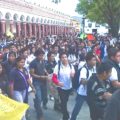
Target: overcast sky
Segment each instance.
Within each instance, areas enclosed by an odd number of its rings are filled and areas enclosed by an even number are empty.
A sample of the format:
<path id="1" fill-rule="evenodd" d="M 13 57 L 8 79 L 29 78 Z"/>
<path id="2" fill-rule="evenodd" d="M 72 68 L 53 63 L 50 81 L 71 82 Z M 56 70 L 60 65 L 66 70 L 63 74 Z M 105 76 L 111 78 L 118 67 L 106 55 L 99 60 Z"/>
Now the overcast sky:
<path id="1" fill-rule="evenodd" d="M 79 16 L 78 13 L 75 12 L 76 6 L 78 2 L 78 0 L 61 0 L 61 3 L 57 4 L 59 5 L 54 5 L 56 4 L 49 2 L 52 0 L 25 0 L 28 2 L 35 3 L 35 2 L 44 6 L 47 6 L 49 9 L 49 7 L 55 9 L 56 9 L 62 12 L 72 16 Z"/>
<path id="2" fill-rule="evenodd" d="M 61 0 L 61 4 L 60 2 L 59 6 L 62 12 L 66 13 L 72 16 L 78 16 L 78 13 L 75 12 L 76 6 L 78 2 L 78 0 Z"/>

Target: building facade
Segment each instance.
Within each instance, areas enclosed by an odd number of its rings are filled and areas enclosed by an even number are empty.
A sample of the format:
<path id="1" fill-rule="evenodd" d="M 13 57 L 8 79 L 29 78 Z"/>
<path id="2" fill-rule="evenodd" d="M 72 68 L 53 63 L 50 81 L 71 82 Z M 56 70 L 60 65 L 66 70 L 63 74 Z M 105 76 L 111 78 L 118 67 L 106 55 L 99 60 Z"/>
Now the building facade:
<path id="1" fill-rule="evenodd" d="M 46 0 L 44 1 L 44 5 L 40 4 L 40 0 L 39 3 L 34 0 L 0 0 L 0 37 L 1 37 L 6 33 L 10 31 L 10 32 L 15 34 L 18 37 L 30 37 L 34 36 L 38 38 L 44 38 L 45 36 L 52 35 L 69 34 L 73 30 L 73 26 L 71 24 L 71 17 L 51 8 L 48 7 L 50 6 L 45 6 L 45 1 L 47 2 L 47 0 Z"/>
<path id="2" fill-rule="evenodd" d="M 109 32 L 109 31 L 108 27 L 101 25 L 98 24 L 94 22 L 89 21 L 91 20 L 85 19 L 84 18 L 83 31 L 87 34 L 91 34 L 96 33 L 101 34 L 101 35 Z"/>

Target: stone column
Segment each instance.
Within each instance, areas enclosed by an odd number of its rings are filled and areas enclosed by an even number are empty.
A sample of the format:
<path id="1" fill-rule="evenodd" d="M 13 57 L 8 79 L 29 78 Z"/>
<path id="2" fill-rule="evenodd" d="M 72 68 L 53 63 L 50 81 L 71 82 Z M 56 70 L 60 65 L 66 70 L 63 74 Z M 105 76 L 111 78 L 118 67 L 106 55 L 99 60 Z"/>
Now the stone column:
<path id="1" fill-rule="evenodd" d="M 38 28 L 38 39 L 42 38 L 41 37 L 41 27 L 40 23 L 37 24 Z"/>
<path id="2" fill-rule="evenodd" d="M 47 25 L 47 35 L 50 35 L 50 27 L 51 26 Z"/>
<path id="3" fill-rule="evenodd" d="M 29 23 L 29 37 L 32 37 L 32 23 Z"/>
<path id="4" fill-rule="evenodd" d="M 14 31 L 14 21 L 12 19 L 10 22 L 10 32 L 13 33 Z"/>
<path id="5" fill-rule="evenodd" d="M 24 21 L 23 25 L 24 37 L 26 38 L 27 37 L 27 33 L 26 24 Z"/>
<path id="6" fill-rule="evenodd" d="M 36 23 L 33 23 L 33 34 L 36 38 L 37 34 Z"/>
<path id="7" fill-rule="evenodd" d="M 50 24 L 50 36 L 52 33 L 52 26 Z"/>
<path id="8" fill-rule="evenodd" d="M 20 34 L 21 28 L 20 22 L 17 22 L 16 29 L 17 37 L 20 37 L 21 33 Z"/>
<path id="9" fill-rule="evenodd" d="M 55 36 L 55 26 L 53 24 L 53 33 Z"/>
<path id="10" fill-rule="evenodd" d="M 41 26 L 41 37 L 43 38 L 45 35 L 45 31 L 43 23 Z"/>
<path id="11" fill-rule="evenodd" d="M 48 33 L 48 25 L 45 25 L 45 34 L 47 37 Z"/>
<path id="12" fill-rule="evenodd" d="M 55 28 L 55 36 L 56 34 L 56 25 L 54 26 Z"/>
<path id="13" fill-rule="evenodd" d="M 1 33 L 0 31 L 1 35 L 1 36 L 5 34 L 6 30 L 6 21 L 5 20 L 1 20 L 0 22 L 1 26 Z"/>
<path id="14" fill-rule="evenodd" d="M 48 35 L 47 34 L 47 25 L 44 25 L 44 36 Z"/>
<path id="15" fill-rule="evenodd" d="M 47 23 L 47 37 L 49 34 L 49 25 Z"/>
<path id="16" fill-rule="evenodd" d="M 59 33 L 59 26 L 57 26 L 57 36 Z"/>
<path id="17" fill-rule="evenodd" d="M 52 36 L 54 33 L 54 26 L 52 24 Z"/>

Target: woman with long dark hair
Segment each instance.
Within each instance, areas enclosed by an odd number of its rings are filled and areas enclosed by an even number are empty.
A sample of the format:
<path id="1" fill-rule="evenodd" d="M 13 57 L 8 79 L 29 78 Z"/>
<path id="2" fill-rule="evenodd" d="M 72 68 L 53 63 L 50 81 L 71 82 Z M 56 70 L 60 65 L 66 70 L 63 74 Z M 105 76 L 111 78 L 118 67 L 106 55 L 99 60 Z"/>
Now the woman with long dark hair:
<path id="1" fill-rule="evenodd" d="M 12 70 L 10 74 L 10 81 L 9 79 L 10 83 L 9 85 L 10 89 L 10 94 L 11 98 L 15 100 L 20 102 L 24 102 L 25 100 L 25 98 L 27 94 L 28 86 L 30 85 L 34 92 L 35 90 L 32 84 L 31 85 L 31 81 L 30 81 L 28 72 L 24 67 L 25 61 L 24 57 L 20 56 L 16 59 L 16 67 L 13 69 Z M 25 117 L 22 119 L 25 120 Z"/>

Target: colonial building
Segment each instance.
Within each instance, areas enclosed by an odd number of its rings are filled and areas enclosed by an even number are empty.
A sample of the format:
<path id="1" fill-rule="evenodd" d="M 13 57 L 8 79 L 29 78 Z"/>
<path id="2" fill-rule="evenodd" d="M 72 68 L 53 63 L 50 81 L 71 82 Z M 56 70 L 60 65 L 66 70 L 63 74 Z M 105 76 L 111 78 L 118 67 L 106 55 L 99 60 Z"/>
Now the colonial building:
<path id="1" fill-rule="evenodd" d="M 73 27 L 71 24 L 71 17 L 62 13 L 59 11 L 55 10 L 49 6 L 45 6 L 45 5 L 48 0 L 40 0 L 37 3 L 38 0 L 0 0 L 0 37 L 9 31 L 13 33 L 18 37 L 30 37 L 35 36 L 39 38 L 42 38 L 49 35 L 59 35 L 65 33 L 63 34 L 68 34 L 71 32 L 71 28 L 73 31 Z M 50 0 L 49 1 L 49 5 L 53 4 L 55 3 L 50 2 Z"/>

